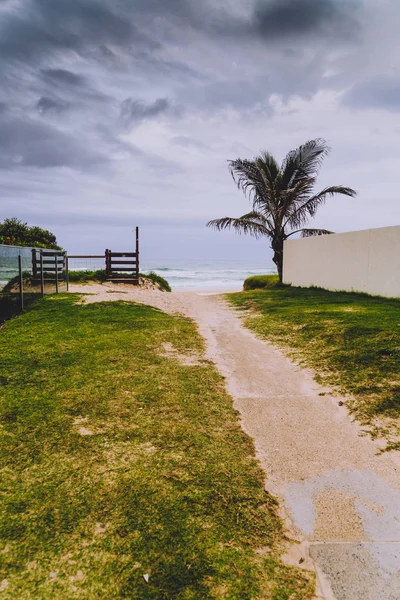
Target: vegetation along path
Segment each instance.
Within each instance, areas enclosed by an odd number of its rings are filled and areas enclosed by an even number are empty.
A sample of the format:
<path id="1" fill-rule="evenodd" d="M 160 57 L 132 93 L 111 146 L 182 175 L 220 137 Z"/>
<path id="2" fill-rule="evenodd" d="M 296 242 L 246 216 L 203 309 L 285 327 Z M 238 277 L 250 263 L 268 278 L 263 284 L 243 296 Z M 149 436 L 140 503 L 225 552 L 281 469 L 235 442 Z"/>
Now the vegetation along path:
<path id="1" fill-rule="evenodd" d="M 124 295 L 107 293 L 102 285 L 92 289 L 100 295 L 87 296 L 87 301 L 98 301 L 99 297 L 129 298 L 148 303 L 167 311 L 184 313 L 197 321 L 201 333 L 207 341 L 207 357 L 213 361 L 225 377 L 227 388 L 242 416 L 243 427 L 255 440 L 259 458 L 266 474 L 266 489 L 281 500 L 291 532 L 300 542 L 293 550 L 290 560 L 307 566 L 313 563 L 317 570 L 320 596 L 340 600 L 398 600 L 400 596 L 400 462 L 398 451 L 379 453 L 380 445 L 369 436 L 362 436 L 362 428 L 349 417 L 342 398 L 332 395 L 313 380 L 310 372 L 296 366 L 278 350 L 243 327 L 241 320 L 221 297 L 191 293 L 146 293 L 134 290 Z"/>

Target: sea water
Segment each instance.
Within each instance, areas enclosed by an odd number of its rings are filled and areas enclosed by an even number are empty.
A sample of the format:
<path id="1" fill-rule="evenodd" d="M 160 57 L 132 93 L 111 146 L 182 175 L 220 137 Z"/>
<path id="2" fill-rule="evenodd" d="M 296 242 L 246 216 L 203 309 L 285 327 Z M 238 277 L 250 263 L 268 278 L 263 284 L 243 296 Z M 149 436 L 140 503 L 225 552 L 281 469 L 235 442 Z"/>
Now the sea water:
<path id="1" fill-rule="evenodd" d="M 206 291 L 221 290 L 241 290 L 245 279 L 252 275 L 269 274 L 276 273 L 274 266 L 267 258 L 265 261 L 255 260 L 195 260 L 172 259 L 142 259 L 140 266 L 140 272 L 145 273 L 152 271 L 165 278 L 174 290 L 202 290 Z M 69 269 L 74 270 L 95 270 L 104 269 L 104 259 L 70 259 Z"/>

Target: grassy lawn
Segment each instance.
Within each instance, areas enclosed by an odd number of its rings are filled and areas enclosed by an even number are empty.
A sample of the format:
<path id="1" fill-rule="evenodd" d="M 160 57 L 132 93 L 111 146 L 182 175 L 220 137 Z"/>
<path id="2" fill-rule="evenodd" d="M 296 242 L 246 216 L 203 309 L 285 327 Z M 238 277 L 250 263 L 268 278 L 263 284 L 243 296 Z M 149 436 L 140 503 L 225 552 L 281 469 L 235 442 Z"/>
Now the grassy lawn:
<path id="1" fill-rule="evenodd" d="M 294 600 L 311 598 L 314 583 L 311 575 L 282 563 L 279 558 L 284 536 L 276 511 L 276 502 L 263 489 L 263 474 L 254 457 L 253 443 L 242 431 L 220 375 L 210 363 L 203 360 L 189 366 L 161 349 L 166 342 L 183 355 L 202 355 L 202 341 L 191 321 L 127 302 L 77 305 L 78 295 L 58 295 L 40 300 L 31 311 L 5 324 L 0 333 L 0 452 L 1 470 L 0 537 L 0 588 L 2 598 L 54 600 L 89 599 L 205 599 L 209 598 Z"/>
<path id="2" fill-rule="evenodd" d="M 400 448 L 398 441 L 400 408 L 400 300 L 379 298 L 355 293 L 330 292 L 319 289 L 305 289 L 286 286 L 276 286 L 260 291 L 250 291 L 229 295 L 230 302 L 237 308 L 252 311 L 246 318 L 246 324 L 259 335 L 285 349 L 302 364 L 314 370 L 318 381 L 350 396 L 346 404 L 358 419 L 369 428 L 374 436 L 383 435 L 388 441 L 388 448 Z"/>

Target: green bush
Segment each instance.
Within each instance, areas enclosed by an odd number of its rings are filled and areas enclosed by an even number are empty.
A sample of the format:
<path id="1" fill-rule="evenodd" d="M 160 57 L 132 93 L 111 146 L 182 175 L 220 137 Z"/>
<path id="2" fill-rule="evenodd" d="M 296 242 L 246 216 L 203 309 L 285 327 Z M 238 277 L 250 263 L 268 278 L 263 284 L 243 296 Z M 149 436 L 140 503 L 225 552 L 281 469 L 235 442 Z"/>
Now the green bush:
<path id="1" fill-rule="evenodd" d="M 2 222 L 0 224 L 0 244 L 21 246 L 28 247 L 37 247 L 60 250 L 62 249 L 57 244 L 56 236 L 52 232 L 43 229 L 37 226 L 30 226 L 16 218 L 7 218 Z"/>
<path id="2" fill-rule="evenodd" d="M 94 271 L 86 270 L 80 270 L 78 271 L 69 271 L 69 281 L 76 283 L 83 283 L 91 281 L 95 281 L 102 282 L 106 281 L 106 270 L 98 270 Z"/>
<path id="3" fill-rule="evenodd" d="M 248 277 L 244 282 L 243 287 L 243 291 L 258 289 L 263 289 L 281 287 L 284 285 L 279 282 L 279 276 L 274 274 L 272 275 L 257 275 Z"/>
<path id="4" fill-rule="evenodd" d="M 154 283 L 155 283 L 159 284 L 161 289 L 164 291 L 170 292 L 172 291 L 168 281 L 159 275 L 152 271 L 151 272 L 145 275 L 144 274 L 140 274 L 140 276 L 149 279 Z"/>

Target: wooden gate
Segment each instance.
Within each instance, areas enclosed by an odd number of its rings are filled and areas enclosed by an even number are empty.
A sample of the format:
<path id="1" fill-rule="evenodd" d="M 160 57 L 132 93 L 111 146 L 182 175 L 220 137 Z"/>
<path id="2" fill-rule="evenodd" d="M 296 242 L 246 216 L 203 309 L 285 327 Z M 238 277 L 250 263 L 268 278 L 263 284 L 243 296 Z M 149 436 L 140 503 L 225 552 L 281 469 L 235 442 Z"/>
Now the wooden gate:
<path id="1" fill-rule="evenodd" d="M 68 290 L 68 262 L 67 253 L 64 251 L 51 250 L 34 248 L 32 250 L 32 265 L 33 281 L 41 284 L 42 296 L 44 293 L 44 287 L 46 283 L 54 283 L 56 292 L 58 294 L 60 282 L 65 282 Z"/>
<path id="2" fill-rule="evenodd" d="M 106 270 L 107 280 L 109 281 L 123 283 L 130 283 L 135 285 L 139 285 L 139 228 L 136 226 L 136 252 L 114 252 L 108 249 L 105 252 Z"/>

